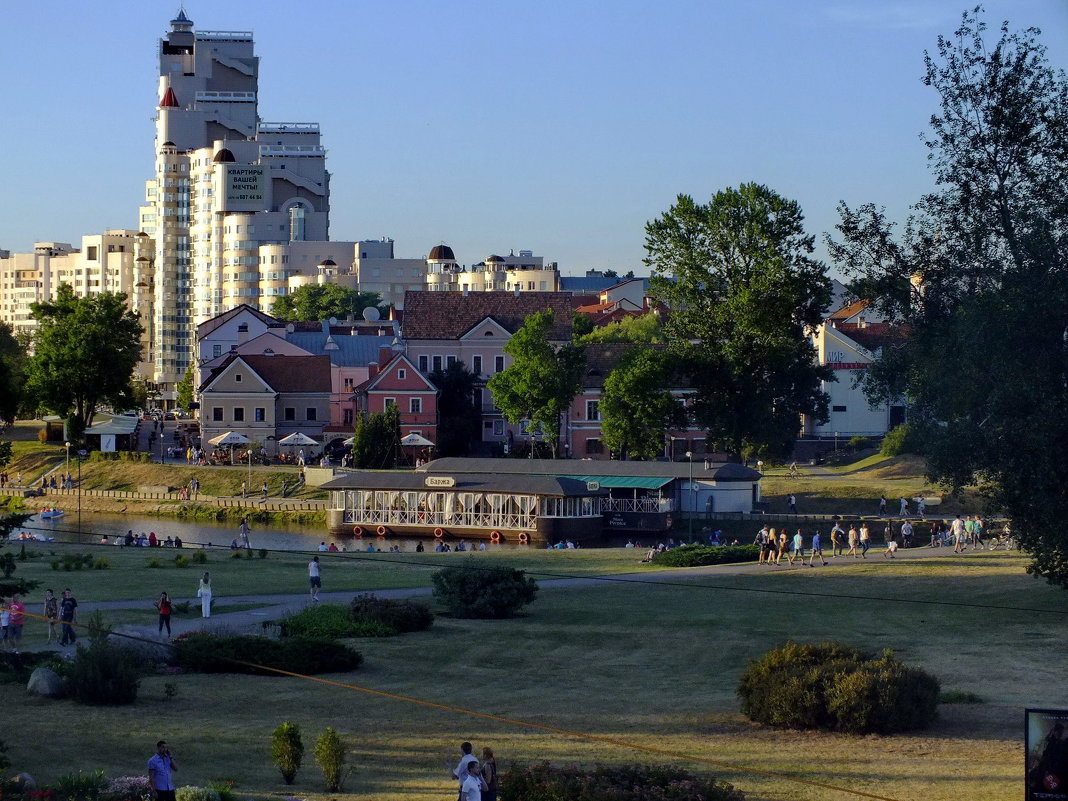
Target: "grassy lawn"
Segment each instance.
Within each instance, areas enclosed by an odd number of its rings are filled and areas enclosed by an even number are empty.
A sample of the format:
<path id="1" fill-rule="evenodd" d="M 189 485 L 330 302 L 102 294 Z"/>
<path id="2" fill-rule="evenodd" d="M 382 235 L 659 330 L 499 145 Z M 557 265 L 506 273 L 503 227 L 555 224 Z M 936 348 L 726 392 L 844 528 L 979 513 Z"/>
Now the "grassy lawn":
<path id="1" fill-rule="evenodd" d="M 17 422 L 4 433 L 3 439 L 12 442 L 13 461 L 4 468 L 14 483 L 18 474 L 22 473 L 23 485 L 28 486 L 54 467 L 65 458 L 65 448 L 60 444 L 38 442 L 38 432 L 44 425 L 38 421 L 23 420 Z"/>
<path id="2" fill-rule="evenodd" d="M 364 668 L 338 680 L 389 693 L 671 751 L 676 759 L 620 747 L 298 679 L 186 675 L 145 678 L 137 704 L 128 708 L 90 708 L 27 697 L 21 686 L 0 685 L 6 739 L 14 766 L 49 782 L 68 770 L 102 768 L 110 775 L 140 773 L 156 739 L 167 736 L 181 768 L 180 783 L 204 783 L 212 777 L 233 778 L 239 791 L 259 797 L 286 791 L 268 759 L 270 730 L 286 719 L 299 723 L 309 752 L 316 735 L 329 724 L 344 733 L 356 771 L 347 779 L 347 793 L 326 795 L 309 753 L 292 793 L 305 798 L 438 800 L 454 792 L 443 768 L 461 740 L 494 747 L 502 766 L 544 759 L 562 762 L 676 761 L 701 770 L 688 755 L 861 790 L 900 800 L 1018 799 L 1022 760 L 1022 707 L 1038 702 L 1053 707 L 1068 704 L 1068 688 L 1063 681 L 1063 631 L 1068 595 L 1023 574 L 1025 558 L 998 553 L 918 562 L 885 562 L 739 576 L 676 577 L 671 584 L 603 584 L 543 590 L 521 618 L 502 622 L 438 619 L 430 632 L 356 642 L 367 659 Z M 739 715 L 733 688 L 747 660 L 788 639 L 811 641 L 834 638 L 874 650 L 892 647 L 902 659 L 939 675 L 944 689 L 977 692 L 985 704 L 943 706 L 935 728 L 905 736 L 864 737 L 764 729 Z M 715 770 L 757 799 L 832 801 L 849 796 L 742 771 Z M 866 601 L 862 597 L 949 600 L 1055 610 L 1057 614 Z M 592 562 L 554 559 L 564 554 L 537 552 L 523 557 L 527 564 L 591 568 Z M 830 593 L 854 598 L 752 593 L 749 588 Z M 270 569 L 272 560 L 231 566 Z M 423 583 L 426 571 L 414 570 L 407 583 Z M 163 691 L 168 682 L 178 690 L 172 700 Z M 265 580 L 261 591 L 277 589 Z"/>
<path id="3" fill-rule="evenodd" d="M 155 599 L 164 589 L 180 600 L 194 596 L 202 571 L 211 571 L 216 597 L 268 594 L 306 594 L 309 552 L 272 551 L 266 559 L 243 559 L 245 552 L 225 549 L 207 551 L 207 564 L 190 563 L 187 567 L 176 567 L 174 559 L 179 555 L 190 557 L 200 550 L 148 549 L 54 543 L 27 543 L 28 560 L 17 562 L 16 577 L 42 581 L 42 588 L 70 586 L 80 601 L 103 601 L 144 598 Z M 322 553 L 324 592 L 431 586 L 432 571 L 478 556 L 530 570 L 546 571 L 567 576 L 584 576 L 649 571 L 653 568 L 640 562 L 643 553 L 622 548 L 563 551 L 505 551 L 493 553 Z M 107 559 L 108 569 L 54 570 L 51 563 L 70 553 L 87 553 Z M 22 546 L 12 542 L 6 549 L 18 555 Z M 150 560 L 158 560 L 160 567 L 148 567 Z M 235 552 L 243 558 L 231 558 Z"/>
<path id="4" fill-rule="evenodd" d="M 113 461 L 88 461 L 83 463 L 81 475 L 84 489 L 135 491 L 142 485 L 167 486 L 174 488 L 187 484 L 191 478 L 196 477 L 201 482 L 201 494 L 212 496 L 235 496 L 240 494 L 242 482 L 246 483 L 249 497 L 256 495 L 264 481 L 268 482 L 271 495 L 278 496 L 284 480 L 290 488 L 298 481 L 297 469 L 281 469 L 252 468 L 250 484 L 248 468 L 234 467 L 194 467 L 181 464 L 165 464 Z M 307 488 L 306 492 L 294 497 L 306 497 L 313 492 L 323 492 L 315 488 Z"/>

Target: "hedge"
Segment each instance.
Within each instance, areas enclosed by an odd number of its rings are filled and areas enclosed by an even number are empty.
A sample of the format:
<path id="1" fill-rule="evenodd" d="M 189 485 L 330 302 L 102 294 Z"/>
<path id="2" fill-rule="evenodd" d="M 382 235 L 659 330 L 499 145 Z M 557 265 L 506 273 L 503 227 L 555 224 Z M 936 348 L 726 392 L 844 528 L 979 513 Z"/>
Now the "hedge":
<path id="1" fill-rule="evenodd" d="M 653 556 L 652 564 L 673 567 L 688 567 L 754 561 L 759 558 L 759 547 L 754 545 L 728 546 L 708 546 L 696 544 L 689 544 L 670 549 Z"/>
<path id="2" fill-rule="evenodd" d="M 182 635 L 175 639 L 175 658 L 178 665 L 188 670 L 204 673 L 245 673 L 276 676 L 281 674 L 263 668 L 272 668 L 309 675 L 354 670 L 362 664 L 362 654 L 330 639 L 298 637 L 275 640 L 257 636 L 216 636 L 202 631 L 189 635 Z"/>
<path id="3" fill-rule="evenodd" d="M 514 767 L 500 776 L 500 797 L 512 801 L 742 801 L 744 795 L 730 784 L 718 781 L 714 777 L 697 775 L 678 767 L 658 765 L 597 766 L 589 770 L 574 766 L 558 766 L 542 763 L 525 767 Z"/>

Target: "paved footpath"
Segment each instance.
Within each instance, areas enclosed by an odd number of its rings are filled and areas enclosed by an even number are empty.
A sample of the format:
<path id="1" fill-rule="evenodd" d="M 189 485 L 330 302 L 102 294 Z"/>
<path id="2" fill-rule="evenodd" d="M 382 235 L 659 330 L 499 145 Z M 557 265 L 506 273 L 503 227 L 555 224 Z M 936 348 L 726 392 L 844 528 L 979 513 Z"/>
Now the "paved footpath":
<path id="1" fill-rule="evenodd" d="M 264 595 L 216 596 L 216 602 L 224 601 L 227 606 L 236 605 L 263 604 L 259 608 L 232 612 L 221 612 L 205 619 L 193 613 L 199 610 L 199 600 L 195 597 L 190 600 L 191 613 L 187 616 L 175 615 L 171 619 L 172 637 L 190 631 L 204 630 L 223 631 L 240 634 L 261 632 L 265 622 L 279 620 L 288 614 L 300 611 L 313 603 L 308 594 L 262 594 Z M 676 568 L 644 572 L 570 578 L 541 578 L 537 571 L 529 571 L 542 589 L 565 589 L 573 587 L 616 584 L 630 581 L 643 583 L 669 581 L 686 578 L 743 575 L 758 573 L 776 573 L 810 569 L 784 562 L 777 566 L 762 566 L 756 563 L 733 564 L 690 568 Z M 83 602 L 79 606 L 79 620 L 84 623 L 92 612 L 131 609 L 145 609 L 150 602 L 143 599 Z M 896 562 L 954 556 L 951 548 L 922 546 L 897 552 Z M 433 591 L 430 587 L 370 590 L 378 597 L 399 599 L 430 597 Z M 116 632 L 158 640 L 157 623 L 147 624 L 123 624 L 115 627 Z M 348 604 L 359 591 L 321 592 L 320 603 Z M 827 557 L 827 567 L 817 566 L 816 570 L 832 569 L 866 560 Z M 23 651 L 60 650 L 58 645 L 23 640 Z M 869 550 L 867 562 L 879 563 L 890 562 L 881 548 L 874 547 Z M 40 634 L 40 627 L 30 620 L 34 637 Z M 175 602 L 183 602 L 185 598 L 175 597 Z M 566 565 L 560 565 L 560 572 L 566 571 Z M 554 573 L 547 566 L 545 573 Z M 78 634 L 84 636 L 84 628 Z"/>

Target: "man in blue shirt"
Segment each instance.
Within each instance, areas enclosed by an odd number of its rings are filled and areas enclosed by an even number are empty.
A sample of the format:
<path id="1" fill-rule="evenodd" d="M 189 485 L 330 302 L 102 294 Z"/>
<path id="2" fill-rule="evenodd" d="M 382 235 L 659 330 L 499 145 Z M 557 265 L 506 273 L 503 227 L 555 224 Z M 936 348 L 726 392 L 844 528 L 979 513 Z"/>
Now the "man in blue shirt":
<path id="1" fill-rule="evenodd" d="M 151 790 L 155 801 L 175 801 L 175 787 L 172 776 L 172 772 L 178 769 L 165 740 L 160 740 L 157 744 L 157 753 L 151 757 L 148 763 L 148 774 Z"/>

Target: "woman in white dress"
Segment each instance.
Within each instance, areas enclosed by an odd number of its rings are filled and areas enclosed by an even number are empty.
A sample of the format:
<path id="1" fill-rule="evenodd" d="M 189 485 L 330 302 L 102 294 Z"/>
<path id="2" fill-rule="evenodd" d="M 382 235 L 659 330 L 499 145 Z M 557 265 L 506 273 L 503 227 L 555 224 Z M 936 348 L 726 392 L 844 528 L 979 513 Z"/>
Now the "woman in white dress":
<path id="1" fill-rule="evenodd" d="M 201 599 L 202 611 L 202 618 L 209 618 L 211 615 L 211 609 L 212 591 L 209 572 L 205 572 L 202 579 L 200 580 L 197 595 Z"/>

